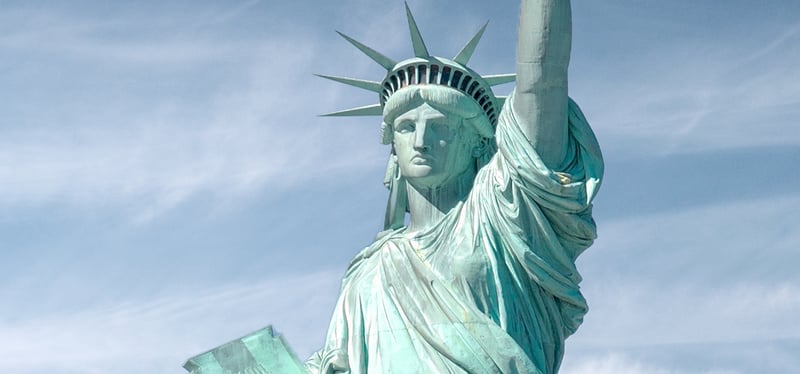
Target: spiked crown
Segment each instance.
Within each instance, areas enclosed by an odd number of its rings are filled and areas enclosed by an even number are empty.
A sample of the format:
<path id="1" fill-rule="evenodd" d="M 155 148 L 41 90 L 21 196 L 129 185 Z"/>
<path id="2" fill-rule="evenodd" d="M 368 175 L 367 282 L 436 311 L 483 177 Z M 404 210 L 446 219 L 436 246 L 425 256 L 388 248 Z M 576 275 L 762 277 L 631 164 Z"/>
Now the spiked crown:
<path id="1" fill-rule="evenodd" d="M 453 59 L 447 59 L 430 55 L 412 14 L 406 2 L 406 11 L 415 57 L 399 62 L 393 60 L 348 36 L 339 32 L 342 37 L 387 70 L 387 75 L 381 82 L 323 75 L 317 75 L 324 78 L 374 92 L 379 95 L 379 103 L 325 114 L 325 116 L 381 116 L 386 103 L 393 94 L 403 88 L 414 85 L 435 85 L 449 87 L 469 96 L 482 108 L 493 127 L 506 97 L 496 97 L 490 87 L 515 81 L 515 74 L 481 76 L 466 66 L 482 36 L 488 23 L 484 25 L 469 41 Z"/>

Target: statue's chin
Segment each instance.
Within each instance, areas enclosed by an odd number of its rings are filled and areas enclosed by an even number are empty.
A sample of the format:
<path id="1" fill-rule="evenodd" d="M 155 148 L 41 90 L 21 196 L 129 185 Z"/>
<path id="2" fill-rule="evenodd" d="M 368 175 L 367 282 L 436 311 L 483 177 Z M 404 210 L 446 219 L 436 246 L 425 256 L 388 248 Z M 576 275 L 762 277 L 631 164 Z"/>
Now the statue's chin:
<path id="1" fill-rule="evenodd" d="M 432 169 L 430 173 L 416 175 L 416 176 L 404 176 L 409 184 L 418 189 L 435 190 L 457 188 L 469 185 L 470 187 L 474 180 L 474 174 L 465 172 L 459 173 L 455 176 L 454 173 L 443 173 L 445 172 L 435 173 Z"/>
<path id="2" fill-rule="evenodd" d="M 430 189 L 435 189 L 447 184 L 451 180 L 455 179 L 455 175 L 449 175 L 448 171 L 439 169 L 431 165 L 410 165 L 403 171 L 403 175 L 410 184 L 416 187 L 420 187 Z"/>

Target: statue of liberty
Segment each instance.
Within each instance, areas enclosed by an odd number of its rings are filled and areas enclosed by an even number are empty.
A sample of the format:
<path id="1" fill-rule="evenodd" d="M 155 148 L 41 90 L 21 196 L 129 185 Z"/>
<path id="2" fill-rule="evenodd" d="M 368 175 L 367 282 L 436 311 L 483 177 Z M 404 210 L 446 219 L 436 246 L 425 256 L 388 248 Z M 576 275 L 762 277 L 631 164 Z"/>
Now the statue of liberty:
<path id="1" fill-rule="evenodd" d="M 571 44 L 571 12 L 569 0 L 522 0 L 517 48 L 516 88 L 507 99 L 495 98 L 490 86 L 511 81 L 515 75 L 480 76 L 466 66 L 483 29 L 452 60 L 430 56 L 410 11 L 408 17 L 415 57 L 398 63 L 345 35 L 346 39 L 389 71 L 381 83 L 332 76 L 327 78 L 377 92 L 380 103 L 331 115 L 382 115 L 383 142 L 392 146 L 386 181 L 390 191 L 384 232 L 353 260 L 345 276 L 324 347 L 306 364 L 313 373 L 557 373 L 567 337 L 579 327 L 588 307 L 578 288 L 580 277 L 574 263 L 576 258 L 597 236 L 590 208 L 603 172 L 602 157 L 595 138 L 577 105 L 568 98 L 567 75 Z"/>
<path id="2" fill-rule="evenodd" d="M 577 330 L 588 308 L 579 288 L 580 277 L 574 262 L 597 236 L 590 205 L 599 187 L 604 167 L 599 146 L 579 107 L 568 97 L 567 73 L 571 46 L 571 10 L 569 0 L 521 0 L 515 74 L 481 76 L 466 66 L 482 34 L 483 27 L 452 60 L 430 55 L 411 13 L 406 9 L 415 57 L 397 62 L 348 36 L 344 38 L 388 71 L 382 82 L 327 76 L 323 77 L 375 92 L 379 103 L 330 114 L 335 116 L 378 115 L 382 117 L 382 142 L 392 147 L 385 182 L 389 190 L 384 231 L 352 261 L 345 275 L 324 346 L 307 361 L 304 370 L 315 373 L 557 373 L 562 359 L 565 339 Z M 494 97 L 492 86 L 517 80 L 515 89 L 508 98 Z"/>

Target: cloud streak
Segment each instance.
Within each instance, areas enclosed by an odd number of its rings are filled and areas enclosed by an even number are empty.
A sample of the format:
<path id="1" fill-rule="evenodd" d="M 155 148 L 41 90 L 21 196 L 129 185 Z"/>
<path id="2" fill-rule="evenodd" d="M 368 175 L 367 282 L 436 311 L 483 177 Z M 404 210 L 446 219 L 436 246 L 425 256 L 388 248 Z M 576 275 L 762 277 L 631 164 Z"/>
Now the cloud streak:
<path id="1" fill-rule="evenodd" d="M 49 55 L 61 59 L 76 59 L 88 63 L 123 65 L 136 65 L 147 64 L 151 68 L 174 68 L 181 65 L 213 62 L 234 57 L 246 57 L 247 40 L 229 40 L 219 36 L 190 33 L 191 26 L 186 24 L 174 24 L 165 19 L 152 18 L 144 19 L 126 15 L 124 9 L 106 19 L 88 18 L 57 11 L 44 12 L 13 8 L 0 12 L 0 18 L 4 24 L 4 32 L 0 37 L 0 45 L 8 52 L 19 54 L 28 53 Z M 228 13 L 219 15 L 220 19 L 197 20 L 198 24 L 217 22 L 236 17 L 248 4 L 242 4 L 241 9 L 233 9 Z"/>
<path id="2" fill-rule="evenodd" d="M 139 75 L 171 64 L 204 63 L 217 58 L 233 59 L 237 74 L 228 74 L 229 82 L 195 96 L 152 103 L 150 98 L 129 94 L 120 98 L 105 98 L 102 91 L 91 94 L 99 111 L 77 114 L 69 105 L 64 111 L 52 110 L 41 117 L 34 127 L 13 122 L 0 127 L 0 207 L 39 206 L 55 203 L 91 207 L 118 206 L 134 200 L 139 205 L 130 211 L 136 222 L 146 222 L 201 193 L 230 197 L 243 196 L 266 187 L 283 188 L 312 178 L 379 165 L 384 154 L 376 147 L 359 147 L 359 143 L 378 143 L 356 132 L 357 128 L 322 128 L 313 120 L 305 87 L 314 85 L 308 72 L 321 47 L 320 41 L 280 35 L 272 39 L 233 43 L 201 39 L 185 41 L 163 40 L 144 40 L 131 43 L 97 39 L 106 31 L 120 26 L 101 23 L 74 26 L 68 19 L 58 19 L 56 25 L 44 30 L 32 30 L 0 38 L 0 44 L 20 48 L 47 49 L 63 55 L 78 54 L 106 66 L 122 61 L 136 64 L 147 63 L 155 66 L 137 68 Z M 81 79 L 103 80 L 103 76 L 90 74 Z M 236 8 L 224 18 L 230 18 L 245 10 Z M 336 96 L 320 92 L 323 98 Z"/>
<path id="3" fill-rule="evenodd" d="M 185 359 L 269 324 L 274 324 L 277 331 L 285 336 L 301 357 L 305 357 L 322 344 L 329 314 L 338 290 L 340 272 L 323 271 L 318 273 L 269 279 L 251 284 L 231 284 L 209 289 L 197 289 L 171 293 L 152 300 L 145 300 L 34 319 L 0 324 L 0 371 L 25 374 L 55 371 L 62 373 L 134 373 L 153 372 L 178 374 L 185 372 L 180 367 Z"/>
<path id="4" fill-rule="evenodd" d="M 688 25 L 672 25 L 653 19 L 651 26 L 641 31 L 652 38 L 643 47 L 647 52 L 628 56 L 631 60 L 617 61 L 600 67 L 608 70 L 603 76 L 579 77 L 573 87 L 590 115 L 591 121 L 602 138 L 606 151 L 633 157 L 661 156 L 764 146 L 796 146 L 800 144 L 800 132 L 795 131 L 796 119 L 800 112 L 800 88 L 792 83 L 800 79 L 800 73 L 793 62 L 800 58 L 800 35 L 797 23 L 777 23 L 768 31 L 753 33 L 746 39 L 733 35 L 716 35 L 714 40 L 697 37 L 683 39 L 679 44 L 655 33 L 677 33 Z M 690 25 L 698 35 L 710 35 L 716 31 L 707 26 Z M 609 47 L 611 54 L 626 55 L 623 47 Z M 656 14 L 631 14 L 645 21 Z M 632 40 L 626 48 L 638 45 Z"/>
<path id="5" fill-rule="evenodd" d="M 792 195 L 716 204 L 602 222 L 598 241 L 580 260 L 579 265 L 585 280 L 583 290 L 591 307 L 584 324 L 575 336 L 569 339 L 565 373 L 596 372 L 590 368 L 615 372 L 712 373 L 789 372 L 800 364 L 793 352 L 800 342 L 800 331 L 793 319 L 800 311 L 800 278 L 794 268 L 800 259 L 795 244 L 800 242 L 800 223 L 792 212 L 800 208 L 800 197 Z M 762 347 L 756 355 L 754 347 Z"/>

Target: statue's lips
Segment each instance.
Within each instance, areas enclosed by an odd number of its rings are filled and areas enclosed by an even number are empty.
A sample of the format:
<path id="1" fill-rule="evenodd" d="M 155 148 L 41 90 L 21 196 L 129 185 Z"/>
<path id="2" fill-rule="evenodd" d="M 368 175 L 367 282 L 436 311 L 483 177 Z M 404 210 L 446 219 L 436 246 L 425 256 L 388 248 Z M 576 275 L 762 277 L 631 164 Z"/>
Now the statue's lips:
<path id="1" fill-rule="evenodd" d="M 431 157 L 432 156 L 419 154 L 414 156 L 410 160 L 412 164 L 421 165 L 428 165 L 432 163 L 434 159 Z"/>

